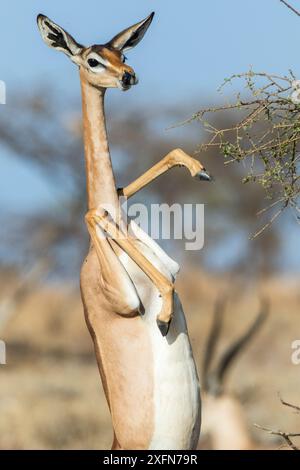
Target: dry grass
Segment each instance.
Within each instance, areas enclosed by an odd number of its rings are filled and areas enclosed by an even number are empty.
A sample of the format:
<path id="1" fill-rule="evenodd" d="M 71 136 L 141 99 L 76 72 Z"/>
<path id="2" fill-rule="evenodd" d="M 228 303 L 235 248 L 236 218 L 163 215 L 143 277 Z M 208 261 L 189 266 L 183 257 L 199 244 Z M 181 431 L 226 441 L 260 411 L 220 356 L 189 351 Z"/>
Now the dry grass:
<path id="1" fill-rule="evenodd" d="M 8 365 L 0 367 L 0 449 L 106 449 L 110 447 L 112 434 L 109 415 L 101 387 L 90 338 L 85 325 L 78 290 L 70 287 L 48 287 L 31 294 L 18 308 L 10 322 L 0 336 L 8 345 Z M 267 446 L 272 442 L 271 438 L 252 426 L 254 422 L 276 429 L 300 432 L 300 417 L 280 404 L 277 391 L 287 400 L 299 404 L 300 368 L 291 363 L 291 342 L 300 338 L 299 317 L 300 293 L 296 281 L 273 279 L 264 282 L 264 294 L 271 299 L 271 315 L 263 330 L 232 370 L 227 389 L 242 397 L 249 422 L 249 428 L 255 437 Z M 242 331 L 256 314 L 259 307 L 258 292 L 254 285 L 246 287 L 241 280 L 211 277 L 207 274 L 190 270 L 181 274 L 178 284 L 178 289 L 182 297 L 189 324 L 196 360 L 200 366 L 204 339 L 209 327 L 215 298 L 224 289 L 232 291 L 231 301 L 228 307 L 222 347 Z"/>

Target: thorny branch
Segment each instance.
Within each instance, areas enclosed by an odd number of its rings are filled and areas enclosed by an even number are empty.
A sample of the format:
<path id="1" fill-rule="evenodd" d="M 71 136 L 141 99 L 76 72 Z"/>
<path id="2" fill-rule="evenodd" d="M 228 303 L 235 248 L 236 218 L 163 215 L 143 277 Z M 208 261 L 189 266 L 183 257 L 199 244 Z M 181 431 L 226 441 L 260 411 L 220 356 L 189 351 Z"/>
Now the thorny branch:
<path id="1" fill-rule="evenodd" d="M 293 409 L 297 412 L 300 412 L 300 407 L 285 401 L 279 396 L 280 400 L 282 404 L 283 405 L 289 407 Z"/>
<path id="2" fill-rule="evenodd" d="M 268 434 L 277 436 L 282 437 L 290 449 L 299 451 L 300 449 L 293 441 L 292 438 L 296 438 L 300 437 L 300 433 L 289 433 L 278 430 L 279 431 L 275 431 L 271 429 L 261 426 L 257 424 L 254 424 L 255 427 L 262 430 L 266 431 Z M 300 412 L 300 407 L 290 403 L 283 400 L 279 394 L 279 398 L 282 404 L 283 405 L 293 409 L 297 411 L 298 412 Z"/>
<path id="3" fill-rule="evenodd" d="M 282 3 L 287 7 L 298 16 L 300 16 L 300 12 L 298 11 L 292 6 L 287 2 L 284 0 L 280 0 L 281 4 Z"/>
<path id="4" fill-rule="evenodd" d="M 288 446 L 293 450 L 300 450 L 292 441 L 291 438 L 294 437 L 300 437 L 300 433 L 286 433 L 280 430 L 276 431 L 270 429 L 259 425 L 258 424 L 254 424 L 255 427 L 262 430 L 267 432 L 268 434 L 282 437 L 285 441 Z"/>
<path id="5" fill-rule="evenodd" d="M 263 72 L 254 72 L 251 68 L 247 73 L 235 74 L 225 80 L 219 90 L 223 90 L 226 85 L 239 81 L 245 91 L 245 96 L 240 92 L 235 95 L 235 101 L 216 107 L 209 107 L 201 110 L 192 116 L 186 123 L 196 120 L 200 122 L 207 136 L 204 144 L 200 145 L 198 149 L 199 153 L 213 149 L 221 151 L 225 159 L 225 164 L 236 163 L 243 164 L 246 175 L 243 179 L 243 183 L 258 183 L 264 188 L 269 204 L 261 213 L 272 211 L 268 221 L 254 236 L 258 236 L 278 218 L 287 207 L 294 210 L 298 221 L 300 221 L 299 215 L 300 183 L 299 165 L 300 159 L 300 82 L 296 81 L 291 70 L 287 76 L 280 76 Z M 230 112 L 235 111 L 237 118 L 234 124 L 226 128 L 217 128 L 215 117 L 219 117 L 224 112 Z M 299 100 L 291 99 L 299 90 Z"/>

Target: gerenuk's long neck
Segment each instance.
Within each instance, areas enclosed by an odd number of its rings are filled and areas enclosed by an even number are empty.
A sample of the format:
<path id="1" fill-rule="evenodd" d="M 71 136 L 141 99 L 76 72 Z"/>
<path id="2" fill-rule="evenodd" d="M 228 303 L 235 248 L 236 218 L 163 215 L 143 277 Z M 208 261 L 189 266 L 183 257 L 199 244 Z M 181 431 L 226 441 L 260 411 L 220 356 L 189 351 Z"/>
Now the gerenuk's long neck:
<path id="1" fill-rule="evenodd" d="M 105 90 L 100 90 L 92 86 L 81 76 L 82 99 L 83 113 L 84 139 L 87 180 L 88 202 L 89 210 L 94 209 L 100 206 L 112 207 L 117 209 L 118 205 L 118 198 L 109 149 L 106 127 L 104 107 L 104 100 Z"/>

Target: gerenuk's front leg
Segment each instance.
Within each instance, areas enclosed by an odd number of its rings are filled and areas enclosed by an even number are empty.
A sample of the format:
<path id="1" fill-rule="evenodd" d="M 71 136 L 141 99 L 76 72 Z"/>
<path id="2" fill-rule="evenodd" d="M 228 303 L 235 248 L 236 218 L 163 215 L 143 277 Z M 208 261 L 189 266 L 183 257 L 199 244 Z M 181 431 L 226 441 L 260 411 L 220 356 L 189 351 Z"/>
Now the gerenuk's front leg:
<path id="1" fill-rule="evenodd" d="M 163 159 L 125 188 L 119 190 L 119 194 L 129 198 L 148 185 L 157 178 L 172 168 L 178 166 L 187 168 L 190 172 L 191 176 L 202 181 L 211 181 L 212 179 L 206 171 L 202 164 L 197 160 L 193 158 L 180 149 L 175 149 L 164 157 Z"/>
<path id="2" fill-rule="evenodd" d="M 86 223 L 95 248 L 99 258 L 100 264 L 102 257 L 102 244 L 97 233 L 97 225 L 134 261 L 153 283 L 159 291 L 162 298 L 162 308 L 157 318 L 157 324 L 163 336 L 167 335 L 172 318 L 174 309 L 174 285 L 159 271 L 154 267 L 151 263 L 139 250 L 135 240 L 119 228 L 108 212 L 102 209 L 88 211 L 86 218 Z"/>

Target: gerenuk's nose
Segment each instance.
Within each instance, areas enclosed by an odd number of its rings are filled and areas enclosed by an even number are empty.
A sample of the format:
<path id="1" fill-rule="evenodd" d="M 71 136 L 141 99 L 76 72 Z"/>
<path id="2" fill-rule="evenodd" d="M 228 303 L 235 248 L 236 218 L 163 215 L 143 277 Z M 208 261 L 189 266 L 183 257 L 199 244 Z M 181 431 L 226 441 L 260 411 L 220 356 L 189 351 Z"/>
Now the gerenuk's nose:
<path id="1" fill-rule="evenodd" d="M 123 76 L 122 79 L 122 81 L 125 86 L 134 85 L 136 83 L 136 79 L 135 75 L 130 73 L 126 71 Z"/>

